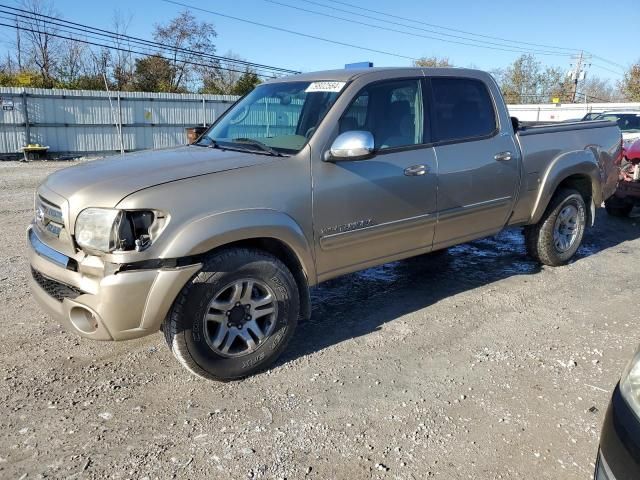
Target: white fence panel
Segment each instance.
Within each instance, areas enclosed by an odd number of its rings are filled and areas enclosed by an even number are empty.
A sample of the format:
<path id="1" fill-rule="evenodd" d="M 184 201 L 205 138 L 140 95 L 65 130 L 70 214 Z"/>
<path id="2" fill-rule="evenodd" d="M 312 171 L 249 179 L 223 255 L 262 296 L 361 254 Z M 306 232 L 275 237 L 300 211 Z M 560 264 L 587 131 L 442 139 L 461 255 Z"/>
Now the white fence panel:
<path id="1" fill-rule="evenodd" d="M 510 115 L 516 117 L 521 121 L 558 122 L 581 118 L 589 112 L 599 112 L 618 110 L 640 110 L 640 103 L 583 103 L 581 104 L 532 104 L 508 105 Z"/>
<path id="2" fill-rule="evenodd" d="M 175 146 L 186 143 L 185 128 L 213 123 L 237 98 L 233 96 L 188 94 L 172 94 L 137 92 L 78 91 L 54 89 L 30 89 L 0 87 L 2 109 L 0 113 L 0 154 L 6 157 L 17 154 L 26 143 L 36 143 L 50 147 L 50 152 L 82 154 L 95 153 L 108 153 L 120 150 L 120 138 L 116 125 L 122 123 L 122 141 L 126 151 Z"/>
<path id="3" fill-rule="evenodd" d="M 29 89 L 0 87 L 1 108 L 0 113 L 0 155 L 6 157 L 15 156 L 26 143 L 36 143 L 49 146 L 51 152 L 80 154 L 116 152 L 120 150 L 120 139 L 116 126 L 117 122 L 122 124 L 122 141 L 126 151 L 176 146 L 186 143 L 185 127 L 212 124 L 237 98 L 233 96 L 128 92 L 81 91 L 52 89 Z M 508 105 L 510 114 L 524 121 L 555 122 L 581 118 L 588 112 L 625 109 L 640 110 L 640 103 L 604 104 L 540 104 Z M 256 119 L 268 114 L 274 125 L 284 127 L 297 120 L 293 112 L 288 112 L 284 106 L 275 105 L 267 112 L 251 112 Z"/>

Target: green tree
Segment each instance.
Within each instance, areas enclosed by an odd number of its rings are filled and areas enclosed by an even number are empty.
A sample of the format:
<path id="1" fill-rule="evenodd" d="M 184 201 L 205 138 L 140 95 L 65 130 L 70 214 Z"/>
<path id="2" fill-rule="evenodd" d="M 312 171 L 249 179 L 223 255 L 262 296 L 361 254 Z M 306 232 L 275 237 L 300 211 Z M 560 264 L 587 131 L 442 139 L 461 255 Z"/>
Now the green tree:
<path id="1" fill-rule="evenodd" d="M 436 56 L 429 57 L 422 57 L 414 61 L 414 67 L 452 67 L 454 66 L 450 61 L 448 57 L 442 57 L 440 58 Z"/>
<path id="2" fill-rule="evenodd" d="M 494 73 L 505 97 L 506 102 L 510 104 L 533 103 L 544 103 L 549 102 L 554 98 L 560 98 L 560 102 L 570 102 L 572 98 L 572 88 L 560 68 L 552 67 L 544 67 L 532 54 L 523 54 L 504 70 L 499 70 Z"/>
<path id="3" fill-rule="evenodd" d="M 170 61 L 164 58 L 157 56 L 143 57 L 145 58 L 136 59 L 133 84 L 135 90 L 150 92 L 175 92 L 181 90 L 175 88 L 172 84 L 175 74 L 175 70 Z"/>
<path id="4" fill-rule="evenodd" d="M 96 74 L 84 74 L 76 78 L 74 82 L 65 88 L 69 88 L 83 90 L 105 90 L 104 76 Z"/>
<path id="5" fill-rule="evenodd" d="M 252 91 L 255 87 L 261 83 L 260 79 L 255 72 L 250 71 L 246 70 L 241 76 L 235 84 L 232 89 L 230 94 L 237 95 L 244 95 Z"/>
<path id="6" fill-rule="evenodd" d="M 620 88 L 627 100 L 636 102 L 640 101 L 640 61 L 630 67 L 628 71 L 624 75 L 623 79 L 620 84 Z"/>

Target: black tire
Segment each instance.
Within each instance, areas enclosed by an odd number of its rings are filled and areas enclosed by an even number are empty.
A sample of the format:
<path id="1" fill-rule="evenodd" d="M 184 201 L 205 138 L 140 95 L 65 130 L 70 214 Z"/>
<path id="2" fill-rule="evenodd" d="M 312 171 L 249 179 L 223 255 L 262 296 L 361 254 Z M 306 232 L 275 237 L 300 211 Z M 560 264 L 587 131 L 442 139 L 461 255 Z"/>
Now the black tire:
<path id="1" fill-rule="evenodd" d="M 574 256 L 582 241 L 587 223 L 587 211 L 585 201 L 578 191 L 571 189 L 561 189 L 556 192 L 539 222 L 535 225 L 525 227 L 525 243 L 527 252 L 530 256 L 544 265 L 553 266 L 560 266 L 565 264 Z M 578 210 L 578 219 L 576 223 L 577 235 L 567 250 L 561 250 L 554 243 L 554 229 L 560 212 L 569 205 L 573 205 Z"/>
<path id="2" fill-rule="evenodd" d="M 633 209 L 634 205 L 631 203 L 618 198 L 614 196 L 605 201 L 605 208 L 608 214 L 612 216 L 619 217 L 628 217 Z"/>
<path id="3" fill-rule="evenodd" d="M 186 369 L 196 375 L 210 380 L 229 381 L 249 376 L 266 368 L 275 361 L 284 350 L 294 333 L 298 321 L 300 302 L 298 287 L 292 274 L 279 259 L 268 253 L 258 250 L 243 248 L 235 248 L 221 251 L 210 256 L 206 259 L 202 268 L 185 286 L 178 296 L 163 326 L 163 331 L 168 345 L 174 355 Z M 225 286 L 243 279 L 254 279 L 267 285 L 273 293 L 277 307 L 273 320 L 275 324 L 272 332 L 261 341 L 255 350 L 243 356 L 230 358 L 221 355 L 214 351 L 205 338 L 204 316 L 209 310 L 209 303 Z"/>

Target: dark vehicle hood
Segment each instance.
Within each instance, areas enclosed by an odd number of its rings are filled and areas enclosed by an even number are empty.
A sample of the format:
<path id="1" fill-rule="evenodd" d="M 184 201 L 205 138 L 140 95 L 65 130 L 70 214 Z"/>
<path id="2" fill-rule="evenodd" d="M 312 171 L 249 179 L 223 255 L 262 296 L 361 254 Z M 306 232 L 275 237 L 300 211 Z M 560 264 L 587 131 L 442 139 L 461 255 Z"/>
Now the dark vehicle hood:
<path id="1" fill-rule="evenodd" d="M 185 146 L 171 149 L 153 150 L 115 156 L 88 162 L 58 171 L 50 175 L 43 184 L 48 189 L 67 199 L 73 210 L 94 206 L 113 208 L 125 197 L 137 191 L 157 185 L 187 178 L 272 162 L 277 158 L 265 155 L 192 146 Z"/>

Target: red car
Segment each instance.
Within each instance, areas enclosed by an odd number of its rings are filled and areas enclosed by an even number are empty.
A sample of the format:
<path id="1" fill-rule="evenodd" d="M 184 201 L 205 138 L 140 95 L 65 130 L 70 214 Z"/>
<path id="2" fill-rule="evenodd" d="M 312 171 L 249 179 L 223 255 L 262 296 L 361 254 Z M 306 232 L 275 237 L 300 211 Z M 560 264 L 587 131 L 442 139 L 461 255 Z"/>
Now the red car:
<path id="1" fill-rule="evenodd" d="M 640 138 L 627 147 L 623 147 L 623 155 L 620 166 L 620 177 L 615 195 L 605 201 L 605 208 L 610 215 L 624 217 L 628 217 L 635 205 L 640 205 Z"/>

